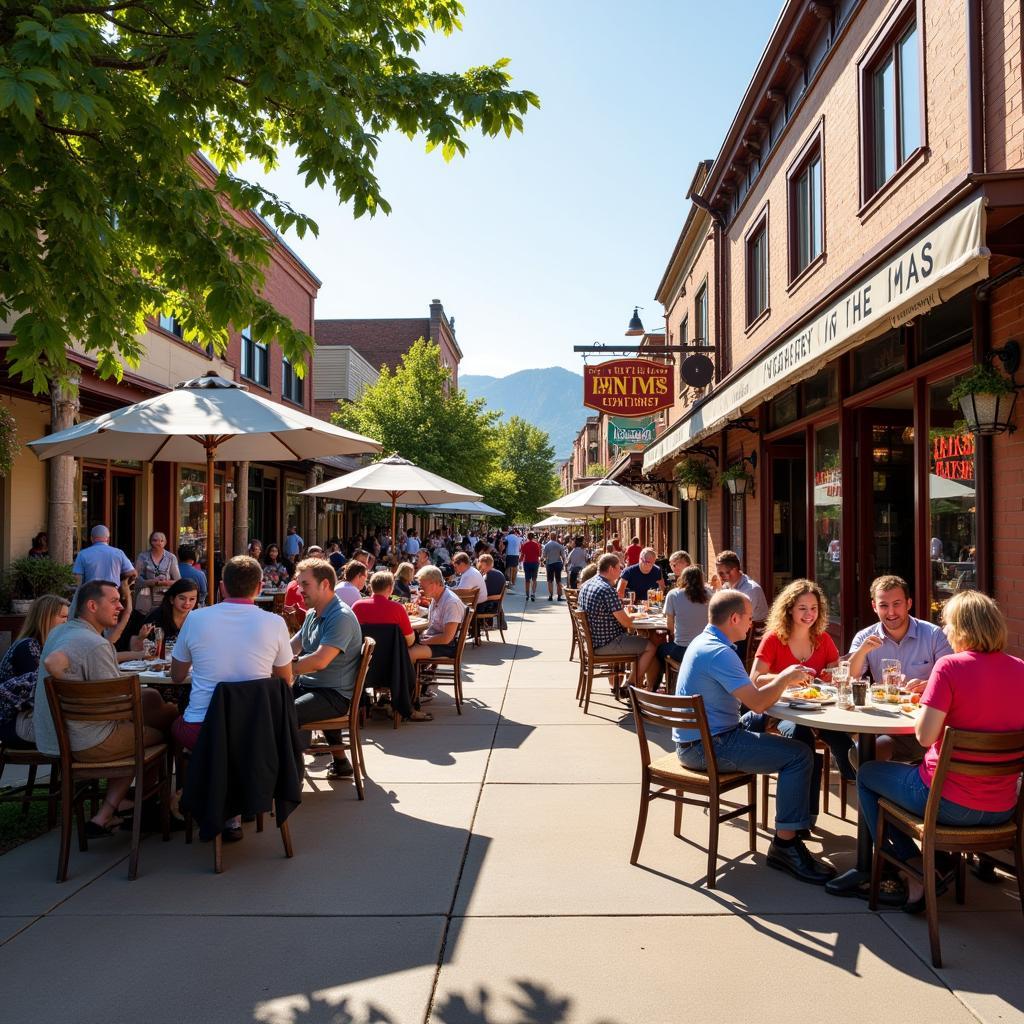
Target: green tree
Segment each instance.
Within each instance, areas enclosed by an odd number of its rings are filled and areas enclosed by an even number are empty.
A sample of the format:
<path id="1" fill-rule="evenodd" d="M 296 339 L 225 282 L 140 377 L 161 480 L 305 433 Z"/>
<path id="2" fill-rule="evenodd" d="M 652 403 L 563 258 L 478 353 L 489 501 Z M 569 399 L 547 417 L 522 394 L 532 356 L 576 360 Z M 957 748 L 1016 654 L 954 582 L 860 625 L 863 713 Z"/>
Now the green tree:
<path id="1" fill-rule="evenodd" d="M 71 336 L 97 358 L 101 374 L 115 377 L 138 360 L 145 317 L 159 310 L 177 317 L 190 340 L 224 349 L 229 326 L 250 324 L 259 341 L 275 340 L 296 364 L 313 343 L 259 295 L 271 243 L 265 232 L 238 223 L 226 207 L 254 211 L 280 232 L 317 232 L 316 223 L 237 171 L 245 160 L 272 170 L 282 149 L 294 151 L 307 186 L 331 187 L 356 216 L 390 210 L 374 173 L 380 135 L 392 130 L 422 139 L 446 159 L 466 153 L 469 130 L 491 135 L 519 130 L 536 95 L 510 89 L 506 60 L 456 73 L 424 73 L 414 58 L 429 32 L 451 33 L 460 27 L 460 0 L 91 0 L 37 0 L 0 6 L 0 321 L 13 321 L 12 369 L 40 391 L 66 372 L 65 344 Z"/>
<path id="2" fill-rule="evenodd" d="M 558 478 L 553 468 L 555 452 L 547 433 L 518 416 L 513 416 L 499 425 L 495 439 L 496 466 L 490 482 L 491 488 L 484 494 L 491 494 L 495 500 L 487 499 L 515 522 L 528 522 L 533 520 L 539 507 L 555 499 L 559 492 Z"/>
<path id="3" fill-rule="evenodd" d="M 382 443 L 382 458 L 395 452 L 419 466 L 482 494 L 484 485 L 492 470 L 496 413 L 489 412 L 483 399 L 470 400 L 465 392 L 450 386 L 451 371 L 441 364 L 438 346 L 421 338 L 403 355 L 400 365 L 393 371 L 384 366 L 377 381 L 363 391 L 359 399 L 351 404 L 339 403 L 340 409 L 331 416 L 336 424 L 374 438 Z"/>

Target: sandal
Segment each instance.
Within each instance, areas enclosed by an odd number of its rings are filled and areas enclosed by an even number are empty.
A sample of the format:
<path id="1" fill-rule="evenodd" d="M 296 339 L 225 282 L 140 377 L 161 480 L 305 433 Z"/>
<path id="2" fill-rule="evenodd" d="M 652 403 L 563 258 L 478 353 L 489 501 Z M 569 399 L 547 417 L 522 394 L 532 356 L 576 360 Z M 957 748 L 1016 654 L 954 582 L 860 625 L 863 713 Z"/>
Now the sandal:
<path id="1" fill-rule="evenodd" d="M 407 721 L 417 722 L 428 721 L 432 721 L 433 717 L 431 713 L 420 710 L 413 710 L 406 720 Z"/>
<path id="2" fill-rule="evenodd" d="M 91 820 L 87 821 L 85 827 L 85 835 L 86 839 L 99 839 L 113 836 L 121 827 L 123 823 L 122 819 L 115 817 L 111 821 L 107 826 L 101 825 Z"/>

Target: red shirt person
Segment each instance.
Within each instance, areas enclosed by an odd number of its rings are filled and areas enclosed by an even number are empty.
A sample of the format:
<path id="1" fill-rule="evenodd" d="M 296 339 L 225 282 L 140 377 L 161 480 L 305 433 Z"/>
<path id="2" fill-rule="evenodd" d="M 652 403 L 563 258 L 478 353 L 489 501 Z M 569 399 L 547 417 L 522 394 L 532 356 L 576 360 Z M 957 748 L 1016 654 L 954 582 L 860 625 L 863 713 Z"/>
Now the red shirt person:
<path id="1" fill-rule="evenodd" d="M 520 554 L 520 563 L 523 569 L 525 584 L 526 600 L 535 600 L 537 579 L 542 550 L 540 545 L 537 541 L 535 533 L 531 531 L 527 535 L 527 540 L 521 545 Z"/>
<path id="2" fill-rule="evenodd" d="M 633 537 L 629 546 L 625 552 L 625 560 L 627 567 L 638 564 L 640 560 L 641 553 L 643 548 L 638 537 Z"/>

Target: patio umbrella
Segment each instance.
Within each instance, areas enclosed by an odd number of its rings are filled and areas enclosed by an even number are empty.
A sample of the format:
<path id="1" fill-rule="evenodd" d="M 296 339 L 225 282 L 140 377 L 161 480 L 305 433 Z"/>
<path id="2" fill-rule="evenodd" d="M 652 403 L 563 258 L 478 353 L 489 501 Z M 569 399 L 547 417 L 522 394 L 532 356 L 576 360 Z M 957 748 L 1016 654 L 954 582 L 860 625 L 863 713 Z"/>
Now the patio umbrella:
<path id="1" fill-rule="evenodd" d="M 213 582 L 214 530 L 213 507 L 213 465 L 215 461 L 271 461 L 308 459 L 333 454 L 354 454 L 380 451 L 380 443 L 253 394 L 244 386 L 212 372 L 178 384 L 171 391 L 102 415 L 28 444 L 41 460 L 63 455 L 94 458 L 207 463 L 206 501 L 208 567 L 211 573 L 208 600 L 213 604 L 215 589 Z"/>
<path id="2" fill-rule="evenodd" d="M 446 503 L 434 504 L 423 507 L 427 510 L 443 513 L 460 513 L 482 517 L 502 517 L 506 514 L 482 501 L 459 501 Z"/>
<path id="3" fill-rule="evenodd" d="M 302 492 L 308 495 L 340 498 L 356 502 L 391 502 L 392 540 L 396 538 L 396 522 L 397 504 L 419 506 L 458 500 L 479 501 L 482 496 L 444 478 L 429 472 L 395 454 L 353 472 L 331 480 Z"/>
<path id="4" fill-rule="evenodd" d="M 650 516 L 660 512 L 675 512 L 675 507 L 643 494 L 609 479 L 602 479 L 543 506 L 538 510 L 557 514 L 602 516 L 602 537 L 607 536 L 607 518 L 609 514 L 640 516 Z"/>
<path id="5" fill-rule="evenodd" d="M 556 515 L 552 515 L 534 524 L 535 528 L 544 528 L 568 526 L 583 523 L 586 519 L 576 518 L 571 519 Z"/>

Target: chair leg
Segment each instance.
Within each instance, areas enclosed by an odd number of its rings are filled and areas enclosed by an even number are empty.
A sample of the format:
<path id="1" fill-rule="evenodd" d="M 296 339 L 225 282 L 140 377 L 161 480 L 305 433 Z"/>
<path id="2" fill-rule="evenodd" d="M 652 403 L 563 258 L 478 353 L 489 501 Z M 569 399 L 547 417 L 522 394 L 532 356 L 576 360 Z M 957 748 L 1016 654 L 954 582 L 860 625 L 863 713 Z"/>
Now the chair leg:
<path id="1" fill-rule="evenodd" d="M 585 715 L 589 713 L 589 706 L 591 697 L 593 682 L 594 668 L 592 664 L 588 664 L 586 672 L 586 677 L 584 685 L 584 698 L 583 709 Z"/>
<path id="2" fill-rule="evenodd" d="M 926 838 L 923 847 L 923 865 L 926 912 L 933 967 L 939 968 L 942 966 L 940 944 L 935 869 L 935 848 Z"/>
<path id="3" fill-rule="evenodd" d="M 351 751 L 351 761 L 353 768 L 353 778 L 357 794 L 357 799 L 364 800 L 364 786 L 362 776 L 362 762 L 361 753 L 359 749 L 359 744 L 353 744 Z"/>
<path id="4" fill-rule="evenodd" d="M 133 813 L 131 848 L 129 863 L 129 880 L 135 880 L 138 874 L 139 852 L 141 837 L 142 804 L 144 787 L 142 779 L 144 775 L 140 769 L 139 778 L 139 783 L 136 789 L 136 806 Z"/>
<path id="5" fill-rule="evenodd" d="M 292 842 L 290 833 L 289 822 L 286 820 L 280 823 L 279 827 L 286 858 L 292 858 L 294 855 Z"/>
<path id="6" fill-rule="evenodd" d="M 676 795 L 679 799 L 674 802 L 674 836 L 681 839 L 682 821 L 684 806 L 682 799 L 686 792 L 677 788 Z"/>
<path id="7" fill-rule="evenodd" d="M 826 747 L 824 753 L 821 778 L 822 782 L 821 790 L 823 813 L 827 815 L 830 811 L 830 799 L 831 795 L 830 788 L 831 762 L 830 750 Z"/>
<path id="8" fill-rule="evenodd" d="M 213 850 L 214 856 L 214 871 L 218 874 L 223 873 L 223 841 L 221 832 L 218 831 L 214 838 Z"/>
<path id="9" fill-rule="evenodd" d="M 162 837 L 163 842 L 169 842 L 171 837 L 170 829 L 171 777 L 166 761 L 163 766 L 163 777 L 161 781 L 160 795 L 161 813 Z"/>
<path id="10" fill-rule="evenodd" d="M 636 865 L 638 860 L 645 831 L 650 800 L 649 794 L 650 788 L 650 781 L 645 770 L 642 783 L 637 823 L 630 860 L 630 865 Z"/>
<path id="11" fill-rule="evenodd" d="M 961 905 L 965 904 L 966 892 L 966 856 L 961 852 L 956 853 L 956 882 L 955 886 L 956 892 L 956 902 Z"/>
<path id="12" fill-rule="evenodd" d="M 885 819 L 883 810 L 879 808 L 878 817 L 877 835 L 880 840 L 874 844 L 872 858 L 868 904 L 871 911 L 877 910 L 883 862 L 882 857 L 882 845 L 885 834 Z"/>
<path id="13" fill-rule="evenodd" d="M 706 887 L 710 889 L 716 889 L 717 859 L 717 854 L 720 824 L 720 796 L 715 790 L 709 794 L 709 828 L 708 859 Z"/>
<path id="14" fill-rule="evenodd" d="M 47 808 L 47 826 L 48 830 L 52 830 L 56 826 L 58 805 L 60 798 L 60 788 L 61 784 L 59 767 L 53 764 L 50 770 L 48 803 Z"/>
<path id="15" fill-rule="evenodd" d="M 848 792 L 849 780 L 840 773 L 840 794 L 841 816 L 842 820 L 846 820 L 847 816 L 848 798 Z"/>
<path id="16" fill-rule="evenodd" d="M 459 715 L 462 715 L 462 704 L 463 698 L 461 672 L 461 663 L 454 667 L 453 671 L 454 679 L 454 687 L 456 708 Z"/>
<path id="17" fill-rule="evenodd" d="M 770 776 L 764 773 L 761 777 L 761 826 L 764 830 L 768 830 L 768 816 L 769 788 Z"/>
<path id="18" fill-rule="evenodd" d="M 28 815 L 31 806 L 32 796 L 36 782 L 37 768 L 37 764 L 31 764 L 29 768 L 27 780 L 25 785 L 24 794 L 21 804 L 21 813 L 23 817 Z"/>
<path id="19" fill-rule="evenodd" d="M 57 882 L 65 882 L 67 877 L 70 850 L 73 808 L 73 792 L 70 775 L 62 772 L 61 793 L 61 833 L 58 859 Z"/>
<path id="20" fill-rule="evenodd" d="M 755 853 L 757 848 L 756 842 L 757 836 L 756 809 L 756 781 L 752 778 L 748 783 L 747 788 L 749 809 L 748 814 L 748 833 L 749 849 L 751 853 Z"/>
<path id="21" fill-rule="evenodd" d="M 1019 896 L 1019 904 L 1024 914 L 1024 824 L 1018 824 L 1016 839 L 1014 846 L 1014 864 Z"/>

